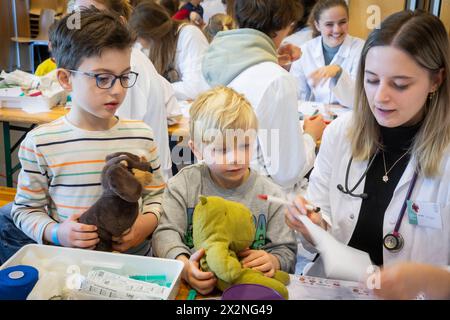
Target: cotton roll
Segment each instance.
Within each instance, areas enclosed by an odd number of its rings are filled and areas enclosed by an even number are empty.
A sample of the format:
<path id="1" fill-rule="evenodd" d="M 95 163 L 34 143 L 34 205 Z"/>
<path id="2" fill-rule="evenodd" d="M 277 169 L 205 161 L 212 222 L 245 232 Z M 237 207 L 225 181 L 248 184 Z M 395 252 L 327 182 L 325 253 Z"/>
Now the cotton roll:
<path id="1" fill-rule="evenodd" d="M 0 270 L 0 300 L 25 300 L 37 282 L 39 277 L 38 270 L 32 266 L 22 265 L 15 266 Z"/>

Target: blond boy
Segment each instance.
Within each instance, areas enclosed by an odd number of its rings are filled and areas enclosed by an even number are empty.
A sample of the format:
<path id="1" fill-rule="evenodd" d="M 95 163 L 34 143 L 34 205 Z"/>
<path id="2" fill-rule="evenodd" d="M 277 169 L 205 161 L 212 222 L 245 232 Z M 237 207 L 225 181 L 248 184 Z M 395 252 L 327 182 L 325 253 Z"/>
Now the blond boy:
<path id="1" fill-rule="evenodd" d="M 272 277 L 275 271 L 280 269 L 289 272 L 294 270 L 296 255 L 296 243 L 294 233 L 288 229 L 284 222 L 283 209 L 281 205 L 264 202 L 258 199 L 257 194 L 267 194 L 281 196 L 280 188 L 266 177 L 260 175 L 249 166 L 257 129 L 257 119 L 252 107 L 244 97 L 227 87 L 218 87 L 199 96 L 190 109 L 190 146 L 199 163 L 185 168 L 170 180 L 163 197 L 163 213 L 158 227 L 154 234 L 153 243 L 154 253 L 161 257 L 177 259 L 184 262 L 183 278 L 194 288 L 204 295 L 213 290 L 216 280 L 212 272 L 202 272 L 199 268 L 199 261 L 205 250 L 193 251 L 192 234 L 192 215 L 199 195 L 218 196 L 244 204 L 252 211 L 256 227 L 255 240 L 251 247 L 239 254 L 243 266 L 262 271 L 267 277 Z"/>

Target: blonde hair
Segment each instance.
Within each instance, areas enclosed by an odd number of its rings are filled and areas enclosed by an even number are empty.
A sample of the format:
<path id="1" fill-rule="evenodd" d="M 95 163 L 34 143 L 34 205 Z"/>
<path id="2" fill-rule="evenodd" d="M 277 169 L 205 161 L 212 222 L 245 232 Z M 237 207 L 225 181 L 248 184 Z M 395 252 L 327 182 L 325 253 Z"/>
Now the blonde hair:
<path id="1" fill-rule="evenodd" d="M 218 32 L 223 31 L 231 30 L 236 28 L 235 25 L 233 18 L 230 16 L 222 13 L 218 13 L 218 14 L 213 15 L 209 20 L 208 24 L 205 26 L 204 31 L 205 35 L 207 38 L 210 43 Z"/>
<path id="2" fill-rule="evenodd" d="M 433 95 L 430 95 L 424 107 L 424 118 L 420 129 L 414 139 L 411 150 L 417 161 L 420 172 L 426 176 L 433 177 L 439 174 L 440 164 L 450 144 L 450 113 L 448 109 L 450 105 L 450 82 L 448 78 L 450 69 L 450 57 L 449 40 L 444 25 L 438 18 L 428 13 L 417 11 L 403 11 L 390 16 L 381 24 L 381 28 L 375 30 L 369 35 L 362 52 L 356 84 L 356 94 L 352 122 L 348 135 L 351 142 L 353 158 L 360 160 L 368 160 L 379 148 L 383 148 L 380 139 L 380 128 L 370 108 L 364 87 L 364 80 L 366 56 L 371 48 L 378 46 L 392 46 L 405 52 L 423 68 L 429 71 L 430 77 L 444 70 L 444 78 L 442 83 Z"/>
<path id="3" fill-rule="evenodd" d="M 197 145 L 204 143 L 208 144 L 214 142 L 205 134 L 209 130 L 215 130 L 224 135 L 227 129 L 240 129 L 245 131 L 250 130 L 257 131 L 258 125 L 256 115 L 249 101 L 242 95 L 230 88 L 222 86 L 218 86 L 201 94 L 194 102 L 190 109 L 190 124 L 189 124 L 191 140 Z"/>

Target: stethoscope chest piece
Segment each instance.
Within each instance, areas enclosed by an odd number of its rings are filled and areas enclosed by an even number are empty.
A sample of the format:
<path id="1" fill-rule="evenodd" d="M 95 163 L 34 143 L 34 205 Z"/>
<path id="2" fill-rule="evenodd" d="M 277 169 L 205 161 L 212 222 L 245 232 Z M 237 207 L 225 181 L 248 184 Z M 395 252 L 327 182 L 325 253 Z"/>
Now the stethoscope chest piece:
<path id="1" fill-rule="evenodd" d="M 404 240 L 400 233 L 395 233 L 397 234 L 392 233 L 388 233 L 384 238 L 383 240 L 383 244 L 385 248 L 389 251 L 393 252 L 397 252 L 401 250 L 403 248 L 404 244 Z"/>

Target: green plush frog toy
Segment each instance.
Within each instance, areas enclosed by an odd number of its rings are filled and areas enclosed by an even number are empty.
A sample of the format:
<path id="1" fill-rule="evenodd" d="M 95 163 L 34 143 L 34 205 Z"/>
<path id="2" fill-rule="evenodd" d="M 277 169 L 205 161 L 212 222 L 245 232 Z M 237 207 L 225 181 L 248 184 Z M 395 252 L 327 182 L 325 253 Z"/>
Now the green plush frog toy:
<path id="1" fill-rule="evenodd" d="M 286 299 L 288 299 L 288 292 L 286 286 L 289 282 L 289 275 L 285 272 L 277 270 L 273 278 L 266 277 L 262 272 L 248 268 L 243 268 L 237 256 L 239 252 L 250 247 L 254 239 L 255 233 L 255 228 L 251 211 L 245 206 L 237 202 L 229 201 L 219 197 L 210 197 L 200 196 L 200 202 L 196 205 L 193 216 L 193 238 L 195 250 L 205 249 L 205 256 L 201 259 L 200 264 L 203 271 L 210 271 L 214 273 L 218 279 L 216 287 L 222 291 L 232 285 L 239 284 L 257 284 L 272 288 L 278 292 Z"/>

